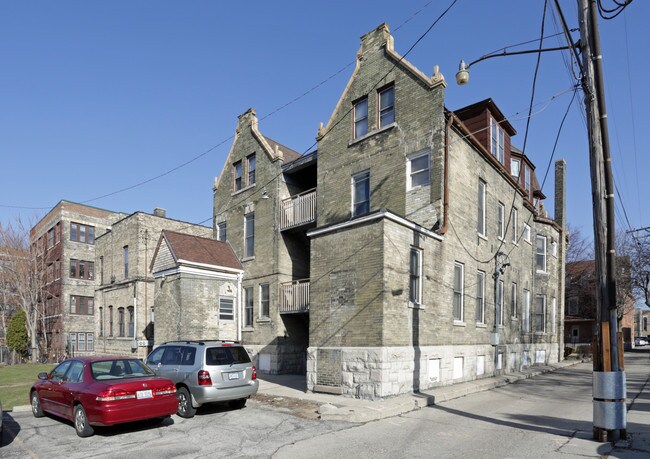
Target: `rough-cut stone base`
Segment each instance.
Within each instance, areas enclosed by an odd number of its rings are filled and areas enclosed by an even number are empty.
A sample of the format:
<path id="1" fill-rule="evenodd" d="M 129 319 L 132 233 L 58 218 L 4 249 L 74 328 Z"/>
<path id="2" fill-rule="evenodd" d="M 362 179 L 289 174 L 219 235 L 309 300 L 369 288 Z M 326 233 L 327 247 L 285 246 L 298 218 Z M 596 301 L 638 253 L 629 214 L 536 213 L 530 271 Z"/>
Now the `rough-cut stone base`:
<path id="1" fill-rule="evenodd" d="M 362 348 L 309 348 L 307 358 L 307 388 L 311 391 L 323 387 L 323 378 L 319 378 L 319 367 L 318 356 L 326 355 L 323 350 L 337 351 L 340 355 L 340 391 L 342 395 L 364 399 L 375 399 L 485 378 L 504 371 L 511 372 L 537 365 L 544 365 L 558 362 L 558 344 L 536 343 L 534 344 L 508 344 L 498 347 L 499 356 L 495 365 L 495 348 L 490 345 L 443 346 Z M 328 379 L 331 380 L 331 365 L 327 365 Z M 334 383 L 331 387 L 337 387 Z"/>

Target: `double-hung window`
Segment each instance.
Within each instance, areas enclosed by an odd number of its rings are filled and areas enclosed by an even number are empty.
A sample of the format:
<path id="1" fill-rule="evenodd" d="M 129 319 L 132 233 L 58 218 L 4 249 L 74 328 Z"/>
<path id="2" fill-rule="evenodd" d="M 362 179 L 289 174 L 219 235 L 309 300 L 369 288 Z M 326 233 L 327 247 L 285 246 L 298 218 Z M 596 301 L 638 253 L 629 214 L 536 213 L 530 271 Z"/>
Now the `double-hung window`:
<path id="1" fill-rule="evenodd" d="M 123 247 L 123 253 L 124 273 L 124 279 L 128 278 L 129 274 L 129 249 L 128 245 Z"/>
<path id="2" fill-rule="evenodd" d="M 512 209 L 511 220 L 511 228 L 512 236 L 511 234 L 512 242 L 515 244 L 519 243 L 518 242 L 518 210 L 515 208 Z"/>
<path id="3" fill-rule="evenodd" d="M 539 272 L 546 272 L 546 243 L 547 241 L 545 236 L 537 235 L 536 238 L 536 270 Z"/>
<path id="4" fill-rule="evenodd" d="M 531 241 L 531 226 L 526 223 L 524 223 L 523 238 L 526 242 L 530 243 Z"/>
<path id="5" fill-rule="evenodd" d="M 551 334 L 555 335 L 556 333 L 557 308 L 557 300 L 554 296 L 552 299 L 551 320 Z"/>
<path id="6" fill-rule="evenodd" d="M 217 236 L 218 240 L 222 241 L 226 241 L 227 239 L 227 226 L 226 222 L 221 222 L 223 223 L 218 223 L 217 228 Z"/>
<path id="7" fill-rule="evenodd" d="M 500 279 L 497 284 L 497 290 L 496 295 L 497 307 L 498 325 L 503 327 L 504 323 L 504 282 Z"/>
<path id="8" fill-rule="evenodd" d="M 355 217 L 368 213 L 370 209 L 370 188 L 369 184 L 370 174 L 369 170 L 361 173 L 357 174 L 352 177 L 352 216 Z"/>
<path id="9" fill-rule="evenodd" d="M 253 300 L 254 302 L 253 293 L 253 287 L 244 287 L 244 302 L 245 300 L 244 307 L 244 327 L 253 327 Z"/>
<path id="10" fill-rule="evenodd" d="M 255 221 L 255 217 L 254 212 L 250 213 L 245 215 L 245 221 L 244 234 L 245 242 L 244 253 L 244 257 L 254 257 L 254 241 Z"/>
<path id="11" fill-rule="evenodd" d="M 524 183 L 525 187 L 526 192 L 527 190 L 528 197 L 530 200 L 531 186 L 531 171 L 529 167 L 524 167 L 525 171 L 525 181 Z"/>
<path id="12" fill-rule="evenodd" d="M 368 101 L 367 97 L 366 97 L 354 103 L 354 139 L 361 137 L 368 133 Z"/>
<path id="13" fill-rule="evenodd" d="M 536 298 L 535 323 L 535 331 L 538 333 L 545 333 L 546 329 L 546 295 L 537 295 Z"/>
<path id="14" fill-rule="evenodd" d="M 407 165 L 407 174 L 408 190 L 430 185 L 430 156 L 428 151 L 417 153 L 409 157 Z"/>
<path id="15" fill-rule="evenodd" d="M 379 128 L 386 126 L 394 122 L 395 120 L 394 103 L 395 99 L 394 94 L 394 86 L 391 86 L 385 89 L 384 89 L 379 92 Z"/>
<path id="16" fill-rule="evenodd" d="M 498 228 L 497 230 L 498 238 L 502 240 L 504 238 L 505 232 L 505 207 L 503 203 L 499 202 L 498 205 L 497 220 L 498 218 Z"/>
<path id="17" fill-rule="evenodd" d="M 520 174 L 521 165 L 521 161 L 518 159 L 511 159 L 511 175 L 517 179 L 517 181 L 518 181 Z"/>
<path id="18" fill-rule="evenodd" d="M 247 168 L 248 178 L 247 185 L 250 186 L 255 184 L 256 182 L 256 158 L 255 154 L 253 154 L 247 157 Z"/>
<path id="19" fill-rule="evenodd" d="M 421 263 L 422 257 L 422 251 L 418 248 L 412 247 L 410 251 L 409 274 L 409 302 L 414 306 L 420 306 L 422 301 L 421 295 L 422 289 L 421 281 L 422 273 L 422 267 Z"/>
<path id="20" fill-rule="evenodd" d="M 497 122 L 492 117 L 491 122 L 491 152 L 501 164 L 505 164 L 504 153 L 504 132 Z"/>
<path id="21" fill-rule="evenodd" d="M 515 319 L 518 315 L 517 294 L 517 283 L 513 282 L 511 288 L 511 317 Z"/>
<path id="22" fill-rule="evenodd" d="M 259 315 L 261 319 L 268 319 L 270 316 L 270 294 L 269 296 L 270 291 L 269 284 L 260 284 L 259 289 L 260 295 L 259 300 L 260 304 L 259 311 Z"/>
<path id="23" fill-rule="evenodd" d="M 523 318 L 522 329 L 524 333 L 530 333 L 530 291 L 524 290 Z"/>
<path id="24" fill-rule="evenodd" d="M 477 207 L 478 211 L 477 220 L 477 231 L 480 236 L 486 236 L 486 184 L 483 180 L 479 180 L 478 188 Z"/>
<path id="25" fill-rule="evenodd" d="M 463 305 L 464 287 L 464 265 L 456 262 L 454 265 L 453 290 L 453 319 L 456 321 L 463 321 L 464 317 Z"/>
<path id="26" fill-rule="evenodd" d="M 482 324 L 486 323 L 485 322 L 485 272 L 481 271 L 477 271 L 477 280 L 476 284 L 477 288 L 476 297 L 476 322 Z"/>
<path id="27" fill-rule="evenodd" d="M 239 161 L 233 164 L 233 191 L 238 191 L 242 189 L 242 163 L 243 162 Z"/>

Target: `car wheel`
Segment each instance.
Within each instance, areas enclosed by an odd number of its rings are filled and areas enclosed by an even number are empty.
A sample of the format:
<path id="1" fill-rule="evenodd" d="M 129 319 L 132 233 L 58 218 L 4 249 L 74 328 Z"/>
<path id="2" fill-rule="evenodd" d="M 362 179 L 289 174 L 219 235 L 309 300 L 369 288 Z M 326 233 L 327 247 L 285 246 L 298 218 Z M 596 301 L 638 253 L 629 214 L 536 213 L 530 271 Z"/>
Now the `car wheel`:
<path id="1" fill-rule="evenodd" d="M 246 403 L 246 399 L 236 399 L 238 400 L 233 400 L 229 402 L 229 406 L 233 409 L 240 409 L 244 408 Z"/>
<path id="2" fill-rule="evenodd" d="M 31 394 L 31 407 L 34 417 L 39 418 L 44 416 L 43 412 L 41 407 L 40 400 L 36 391 L 34 390 Z"/>
<path id="3" fill-rule="evenodd" d="M 74 425 L 77 435 L 82 438 L 87 437 L 93 435 L 94 431 L 93 427 L 89 424 L 85 411 L 81 404 L 75 405 L 74 414 Z"/>
<path id="4" fill-rule="evenodd" d="M 177 390 L 177 397 L 179 404 L 178 408 L 177 413 L 180 417 L 187 418 L 192 418 L 196 413 L 196 408 L 192 407 L 191 397 L 189 392 L 187 388 L 182 387 Z"/>

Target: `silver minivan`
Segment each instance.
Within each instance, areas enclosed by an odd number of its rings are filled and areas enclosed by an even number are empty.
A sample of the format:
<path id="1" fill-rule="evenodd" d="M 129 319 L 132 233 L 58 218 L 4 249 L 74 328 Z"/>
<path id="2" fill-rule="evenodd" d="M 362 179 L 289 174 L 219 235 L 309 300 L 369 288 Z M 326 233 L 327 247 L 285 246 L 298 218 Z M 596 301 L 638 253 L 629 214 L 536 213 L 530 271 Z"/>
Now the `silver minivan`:
<path id="1" fill-rule="evenodd" d="M 228 402 L 231 407 L 239 409 L 244 407 L 247 399 L 257 393 L 259 384 L 255 368 L 246 349 L 239 342 L 218 340 L 189 340 L 166 342 L 155 348 L 146 358 L 145 363 L 158 375 L 172 380 L 176 384 L 179 403 L 177 415 L 188 419 L 195 415 L 197 408 L 207 403 L 218 402 Z"/>

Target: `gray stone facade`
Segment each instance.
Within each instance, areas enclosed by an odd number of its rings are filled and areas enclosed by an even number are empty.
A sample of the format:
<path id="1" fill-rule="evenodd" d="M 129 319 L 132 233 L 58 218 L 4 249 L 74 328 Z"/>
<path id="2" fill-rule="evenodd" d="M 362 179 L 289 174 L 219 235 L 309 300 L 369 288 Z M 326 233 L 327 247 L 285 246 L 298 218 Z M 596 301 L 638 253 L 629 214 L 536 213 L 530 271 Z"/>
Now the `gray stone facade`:
<path id="1" fill-rule="evenodd" d="M 261 140 L 254 111 L 240 116 L 236 139 L 215 189 L 215 237 L 219 223 L 226 223 L 228 239 L 244 265 L 243 287 L 252 286 L 256 296 L 260 283 L 272 285 L 268 323 L 258 318 L 243 327 L 242 339 L 256 353 L 260 372 L 306 372 L 308 389 L 364 398 L 384 397 L 483 377 L 536 364 L 556 362 L 562 357 L 563 283 L 565 250 L 564 161 L 556 166 L 556 219 L 549 218 L 540 202 L 544 197 L 529 159 L 509 143 L 516 132 L 490 99 L 452 113 L 444 107 L 445 79 L 437 70 L 429 78 L 393 51 L 393 39 L 385 24 L 362 37 L 356 68 L 327 124 L 318 130 L 318 151 L 289 163 Z M 315 193 L 315 218 L 300 228 L 282 226 L 288 197 L 297 206 L 308 193 Z M 286 281 L 298 285 L 304 278 L 308 286 L 308 313 L 290 314 L 286 304 Z M 255 151 L 257 182 L 238 190 L 232 174 Z M 245 214 L 255 212 L 255 257 L 245 257 Z M 381 98 L 386 90 L 394 96 L 390 121 L 380 124 Z M 492 147 L 490 133 L 501 131 L 502 154 Z M 367 183 L 367 195 L 359 212 L 357 190 Z M 355 121 L 364 116 L 367 129 L 355 136 Z M 484 190 L 483 214 L 479 214 L 479 188 Z M 516 175 L 510 161 L 519 161 L 521 171 Z M 426 167 L 426 180 L 413 174 Z"/>

